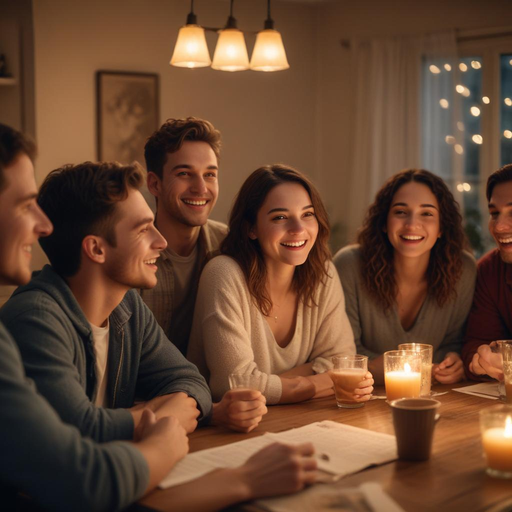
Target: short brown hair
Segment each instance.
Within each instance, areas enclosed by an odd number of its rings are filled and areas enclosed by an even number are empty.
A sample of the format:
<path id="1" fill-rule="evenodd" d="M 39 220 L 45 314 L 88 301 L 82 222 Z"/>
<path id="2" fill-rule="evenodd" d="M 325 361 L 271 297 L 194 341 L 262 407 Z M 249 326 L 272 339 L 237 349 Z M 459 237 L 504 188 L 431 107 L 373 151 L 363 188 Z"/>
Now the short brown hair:
<path id="1" fill-rule="evenodd" d="M 507 164 L 494 172 L 490 175 L 487 181 L 486 192 L 486 196 L 488 201 L 490 201 L 493 191 L 493 190 L 496 185 L 510 181 L 512 181 L 512 164 Z"/>
<path id="2" fill-rule="evenodd" d="M 89 235 L 102 236 L 111 246 L 115 247 L 116 204 L 126 199 L 130 188 L 138 190 L 143 185 L 145 177 L 142 168 L 132 165 L 126 166 L 116 163 L 98 163 L 87 162 L 77 165 L 66 165 L 49 173 L 42 185 L 38 197 L 38 204 L 52 222 L 54 229 L 51 235 L 39 240 L 40 244 L 56 272 L 65 277 L 73 276 L 79 271 L 81 260 L 81 247 L 83 239 Z"/>
<path id="3" fill-rule="evenodd" d="M 406 169 L 392 176 L 379 190 L 373 203 L 369 208 L 358 236 L 361 253 L 361 275 L 366 288 L 372 298 L 386 310 L 396 303 L 397 289 L 393 264 L 394 250 L 385 231 L 388 215 L 394 195 L 405 184 L 414 182 L 426 185 L 433 193 L 439 203 L 440 227 L 441 236 L 431 250 L 427 272 L 428 290 L 441 308 L 451 298 L 456 297 L 456 285 L 462 274 L 463 267 L 462 252 L 468 245 L 463 228 L 459 206 L 443 180 L 429 171 L 421 169 Z"/>
<path id="4" fill-rule="evenodd" d="M 156 131 L 147 139 L 144 152 L 147 171 L 155 173 L 161 180 L 163 176 L 163 170 L 166 160 L 167 154 L 176 152 L 180 149 L 184 141 L 205 142 L 209 144 L 218 159 L 220 158 L 221 139 L 220 132 L 208 121 L 193 117 L 189 117 L 184 119 L 169 119 Z"/>
<path id="5" fill-rule="evenodd" d="M 295 268 L 294 285 L 300 299 L 307 305 L 315 304 L 313 298 L 317 288 L 327 275 L 327 263 L 331 257 L 328 245 L 330 230 L 328 216 L 319 194 L 312 182 L 304 175 L 290 167 L 278 164 L 259 168 L 248 177 L 242 186 L 236 198 L 230 214 L 229 231 L 221 246 L 221 252 L 231 257 L 238 262 L 245 276 L 249 290 L 261 312 L 265 315 L 269 314 L 273 305 L 266 289 L 267 270 L 258 240 L 250 239 L 250 232 L 256 223 L 257 215 L 269 192 L 278 185 L 285 183 L 297 183 L 303 186 L 310 196 L 319 227 L 317 238 L 305 263 Z"/>
<path id="6" fill-rule="evenodd" d="M 36 147 L 34 142 L 29 138 L 20 132 L 4 124 L 0 124 L 0 193 L 6 185 L 4 173 L 4 169 L 10 165 L 20 154 L 24 154 L 28 156 L 33 163 L 36 155 Z"/>

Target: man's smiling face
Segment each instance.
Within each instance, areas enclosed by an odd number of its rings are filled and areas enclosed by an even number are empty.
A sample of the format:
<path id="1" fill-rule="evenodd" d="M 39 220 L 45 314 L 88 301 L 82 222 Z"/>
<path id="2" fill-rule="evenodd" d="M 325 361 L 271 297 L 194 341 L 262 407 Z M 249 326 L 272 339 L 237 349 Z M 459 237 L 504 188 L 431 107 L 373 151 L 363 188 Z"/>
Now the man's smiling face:
<path id="1" fill-rule="evenodd" d="M 163 168 L 163 176 L 159 183 L 157 199 L 159 215 L 167 215 L 170 220 L 184 224 L 191 227 L 201 226 L 205 224 L 217 200 L 218 194 L 218 162 L 214 152 L 208 143 L 196 141 L 185 141 L 179 150 L 173 153 L 168 153 L 166 162 Z"/>
<path id="2" fill-rule="evenodd" d="M 502 259 L 506 263 L 512 263 L 512 180 L 494 186 L 489 203 L 489 230 L 496 242 Z"/>

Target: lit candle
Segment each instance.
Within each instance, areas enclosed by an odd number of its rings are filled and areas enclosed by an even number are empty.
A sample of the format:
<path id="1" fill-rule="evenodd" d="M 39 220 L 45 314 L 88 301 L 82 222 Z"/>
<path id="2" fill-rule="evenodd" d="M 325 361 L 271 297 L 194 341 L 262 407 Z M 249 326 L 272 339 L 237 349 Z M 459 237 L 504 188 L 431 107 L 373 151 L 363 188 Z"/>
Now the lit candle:
<path id="1" fill-rule="evenodd" d="M 404 363 L 404 371 L 387 371 L 385 374 L 385 382 L 386 394 L 388 401 L 391 401 L 400 398 L 414 398 L 420 396 L 421 386 L 421 372 L 412 371 L 409 363 Z"/>
<path id="2" fill-rule="evenodd" d="M 482 434 L 482 441 L 487 462 L 488 469 L 501 473 L 499 474 L 495 473 L 496 476 L 505 476 L 512 477 L 512 417 L 507 415 L 505 427 L 494 427 L 484 430 Z"/>

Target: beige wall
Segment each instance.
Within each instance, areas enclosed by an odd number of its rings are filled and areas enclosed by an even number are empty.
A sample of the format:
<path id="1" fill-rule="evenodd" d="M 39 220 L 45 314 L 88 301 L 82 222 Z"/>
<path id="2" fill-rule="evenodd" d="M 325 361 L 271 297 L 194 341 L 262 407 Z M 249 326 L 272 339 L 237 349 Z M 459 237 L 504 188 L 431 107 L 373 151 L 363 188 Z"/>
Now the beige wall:
<path id="1" fill-rule="evenodd" d="M 351 173 L 350 156 L 352 130 L 356 113 L 351 110 L 352 102 L 350 72 L 350 51 L 339 43 L 341 39 L 348 40 L 354 37 L 364 38 L 434 32 L 446 29 L 470 29 L 512 25 L 512 2 L 508 0 L 432 0 L 424 1 L 402 0 L 386 0 L 342 1 L 319 5 L 316 15 L 318 89 L 317 94 L 317 116 L 320 120 L 316 134 L 318 140 L 315 171 L 325 201 L 329 207 L 332 221 L 343 227 L 343 219 L 350 215 L 347 198 Z M 348 242 L 339 236 L 337 243 Z"/>
<path id="2" fill-rule="evenodd" d="M 225 221 L 233 198 L 244 178 L 259 165 L 275 162 L 286 162 L 308 173 L 320 186 L 334 224 L 341 225 L 348 214 L 346 186 L 350 177 L 350 140 L 354 114 L 351 110 L 349 52 L 340 45 L 340 39 L 433 31 L 445 28 L 470 28 L 503 25 L 511 19 L 510 0 L 432 0 L 420 2 L 409 0 L 385 0 L 305 2 L 273 1 L 273 17 L 283 36 L 291 69 L 277 73 L 227 73 L 204 69 L 191 70 L 175 68 L 168 65 L 179 27 L 184 24 L 190 4 L 187 0 L 33 0 L 35 63 L 36 133 L 40 154 L 37 164 L 37 175 L 39 183 L 49 171 L 65 163 L 96 159 L 95 72 L 101 70 L 155 72 L 160 75 L 161 119 L 194 115 L 209 119 L 222 131 L 224 144 L 221 166 L 221 196 L 212 217 Z M 264 0 L 236 0 L 235 13 L 241 28 L 255 32 L 261 29 L 266 13 Z M 221 27 L 226 21 L 229 4 L 226 0 L 195 0 L 200 25 Z M 212 55 L 217 36 L 208 33 L 209 48 Z M 39 252 L 34 259 L 36 269 L 43 263 L 44 258 Z M 250 52 L 254 43 L 254 34 L 246 38 Z M 345 241 L 342 230 L 337 235 L 337 245 Z"/>

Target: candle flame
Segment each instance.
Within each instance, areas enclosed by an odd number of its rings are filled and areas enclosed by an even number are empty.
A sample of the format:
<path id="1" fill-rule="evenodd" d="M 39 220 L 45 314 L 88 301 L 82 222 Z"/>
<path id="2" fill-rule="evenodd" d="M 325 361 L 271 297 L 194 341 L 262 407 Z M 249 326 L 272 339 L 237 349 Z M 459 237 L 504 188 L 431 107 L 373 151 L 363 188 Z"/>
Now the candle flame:
<path id="1" fill-rule="evenodd" d="M 512 418 L 511 416 L 507 416 L 506 421 L 504 436 L 508 438 L 512 438 Z"/>
<path id="2" fill-rule="evenodd" d="M 405 363 L 404 366 L 404 371 L 408 373 L 412 372 L 411 371 L 411 367 L 409 363 Z"/>

